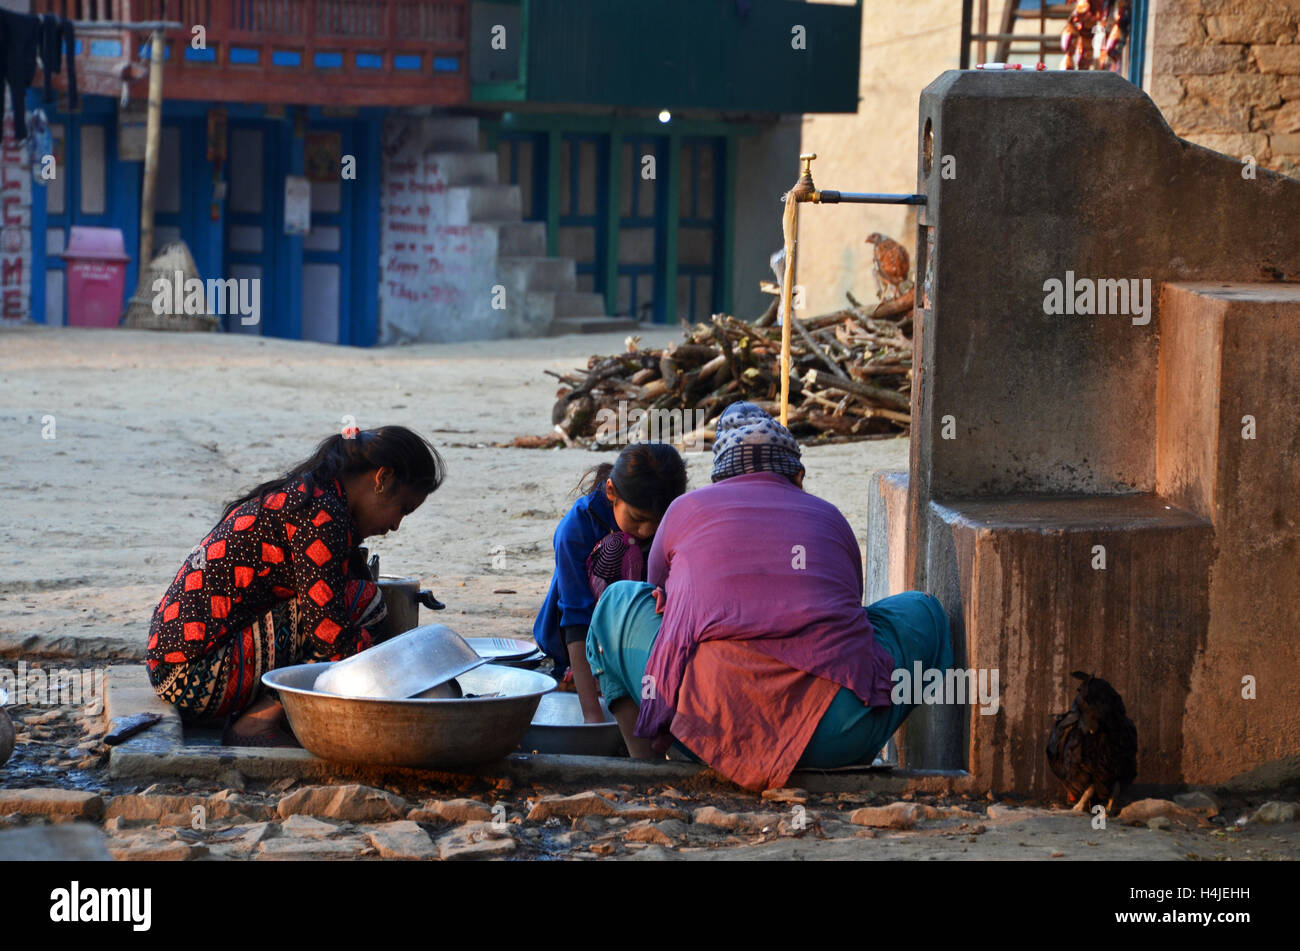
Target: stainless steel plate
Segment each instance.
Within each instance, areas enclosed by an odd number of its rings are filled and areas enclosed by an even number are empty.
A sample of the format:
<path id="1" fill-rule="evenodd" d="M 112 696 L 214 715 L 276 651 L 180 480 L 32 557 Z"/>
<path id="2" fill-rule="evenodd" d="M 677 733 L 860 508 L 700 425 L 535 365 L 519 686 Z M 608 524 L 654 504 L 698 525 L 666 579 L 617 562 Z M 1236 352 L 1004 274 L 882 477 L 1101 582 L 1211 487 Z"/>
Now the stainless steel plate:
<path id="1" fill-rule="evenodd" d="M 488 662 L 452 629 L 444 625 L 436 624 L 413 629 L 344 660 L 328 665 L 316 681 L 315 690 L 340 696 L 382 699 L 402 699 L 416 696 Z"/>
<path id="2" fill-rule="evenodd" d="M 525 659 L 538 652 L 537 645 L 533 642 L 504 637 L 472 637 L 465 640 L 481 656 L 495 662 Z"/>

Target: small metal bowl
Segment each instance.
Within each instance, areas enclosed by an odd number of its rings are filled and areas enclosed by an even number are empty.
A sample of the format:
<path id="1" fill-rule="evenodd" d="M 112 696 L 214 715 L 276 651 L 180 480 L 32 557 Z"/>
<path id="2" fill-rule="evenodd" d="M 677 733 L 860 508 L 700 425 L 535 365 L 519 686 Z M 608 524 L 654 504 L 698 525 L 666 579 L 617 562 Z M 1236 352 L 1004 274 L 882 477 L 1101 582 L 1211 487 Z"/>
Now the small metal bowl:
<path id="1" fill-rule="evenodd" d="M 589 724 L 584 722 L 579 698 L 576 693 L 554 692 L 542 697 L 531 723 L 520 744 L 520 749 L 526 752 L 578 755 L 616 756 L 624 743 L 617 722 L 613 719 L 603 698 L 599 701 L 607 723 Z"/>
<path id="2" fill-rule="evenodd" d="M 418 696 L 487 663 L 460 635 L 446 625 L 436 624 L 413 629 L 346 659 L 329 665 L 317 678 L 314 690 L 347 697 L 382 699 L 404 699 Z"/>
<path id="3" fill-rule="evenodd" d="M 436 769 L 475 765 L 499 760 L 515 750 L 528 727 L 541 697 L 555 688 L 555 681 L 546 674 L 495 665 L 482 666 L 457 678 L 455 686 L 464 692 L 463 698 L 429 699 L 380 699 L 345 697 L 314 690 L 317 680 L 328 672 L 329 664 L 307 664 L 276 669 L 263 674 L 263 683 L 278 693 L 295 736 L 307 750 L 319 757 L 337 762 Z"/>

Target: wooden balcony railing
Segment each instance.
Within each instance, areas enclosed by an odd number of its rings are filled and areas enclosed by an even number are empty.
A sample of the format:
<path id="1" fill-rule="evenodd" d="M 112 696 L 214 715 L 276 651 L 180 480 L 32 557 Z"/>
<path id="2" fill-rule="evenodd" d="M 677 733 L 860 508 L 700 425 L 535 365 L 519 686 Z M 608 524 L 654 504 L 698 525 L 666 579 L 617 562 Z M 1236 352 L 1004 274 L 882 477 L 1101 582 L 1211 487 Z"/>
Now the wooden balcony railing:
<path id="1" fill-rule="evenodd" d="M 469 0 L 35 0 L 32 12 L 62 15 L 83 25 L 79 32 L 78 77 L 85 92 L 118 95 L 123 77 L 133 85 L 144 81 L 149 35 L 116 28 L 113 24 L 164 21 L 183 23 L 183 28 L 168 30 L 164 95 L 176 99 L 344 106 L 454 105 L 469 100 Z M 193 46 L 202 26 L 202 49 Z"/>

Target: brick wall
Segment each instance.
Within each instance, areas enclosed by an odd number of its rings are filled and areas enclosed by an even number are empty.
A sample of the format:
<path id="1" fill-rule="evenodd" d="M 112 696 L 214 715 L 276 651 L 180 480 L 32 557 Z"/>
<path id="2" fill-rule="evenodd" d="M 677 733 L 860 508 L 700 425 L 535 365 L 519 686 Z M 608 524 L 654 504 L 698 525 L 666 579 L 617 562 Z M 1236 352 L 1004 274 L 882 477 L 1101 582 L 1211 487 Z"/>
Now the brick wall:
<path id="1" fill-rule="evenodd" d="M 1177 135 L 1224 153 L 1240 157 L 1252 155 L 1260 165 L 1300 178 L 1300 0 L 1156 0 L 1152 33 L 1151 95 Z"/>

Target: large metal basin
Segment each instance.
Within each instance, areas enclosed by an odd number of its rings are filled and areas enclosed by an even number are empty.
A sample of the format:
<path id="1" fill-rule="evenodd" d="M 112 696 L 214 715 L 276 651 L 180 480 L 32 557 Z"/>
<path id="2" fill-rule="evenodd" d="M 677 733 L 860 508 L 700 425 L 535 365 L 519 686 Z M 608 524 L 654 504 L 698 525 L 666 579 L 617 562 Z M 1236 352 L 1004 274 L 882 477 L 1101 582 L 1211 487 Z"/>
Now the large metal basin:
<path id="1" fill-rule="evenodd" d="M 377 699 L 340 696 L 313 690 L 316 680 L 331 664 L 307 664 L 276 669 L 263 675 L 263 683 L 278 692 L 295 735 L 305 748 L 321 758 L 348 763 L 439 769 L 474 765 L 498 760 L 515 750 L 528 727 L 542 696 L 556 688 L 554 679 L 543 673 L 495 665 L 483 665 L 456 678 L 464 695 L 502 694 L 454 699 Z"/>

